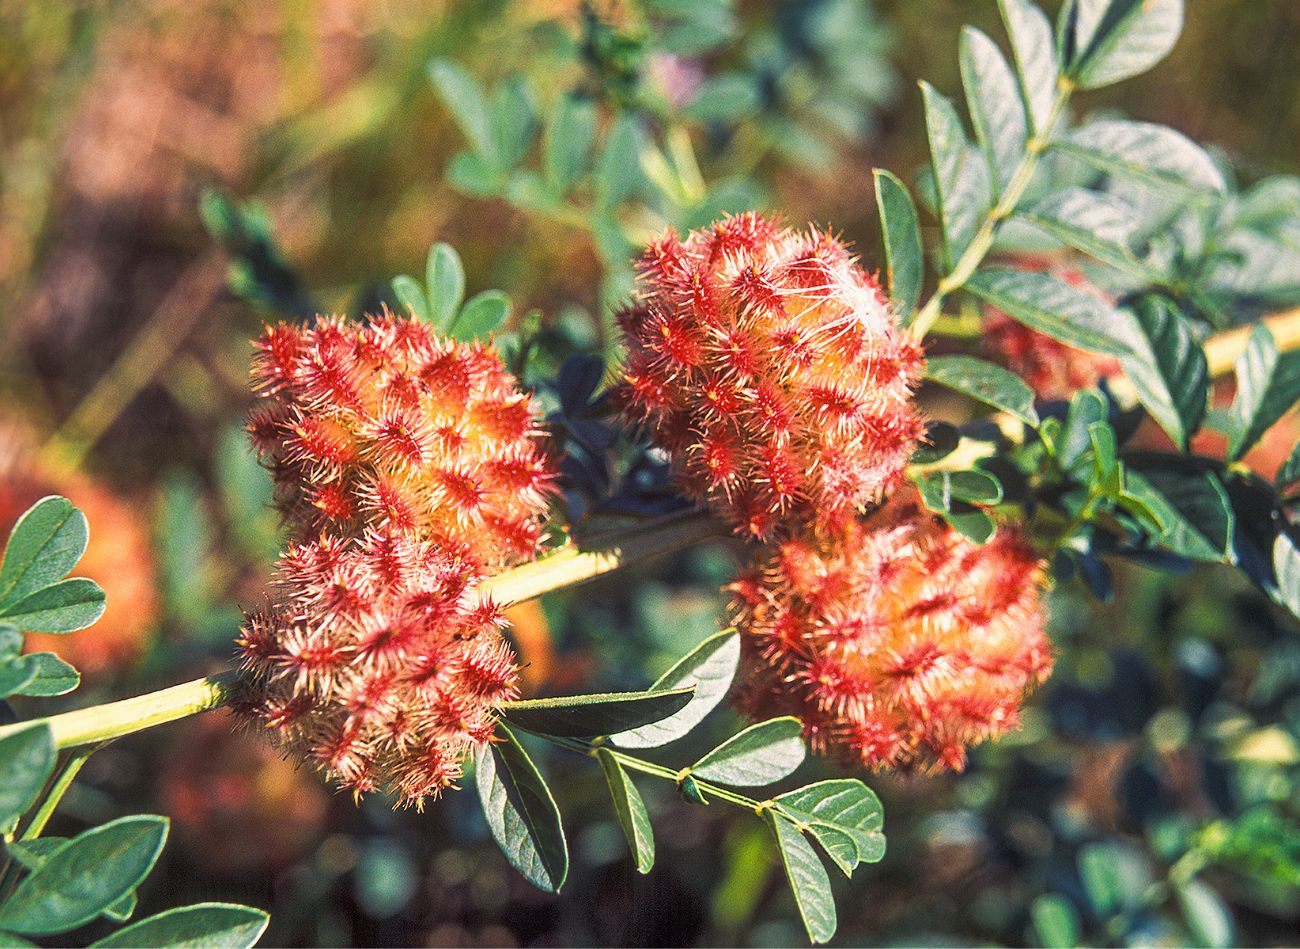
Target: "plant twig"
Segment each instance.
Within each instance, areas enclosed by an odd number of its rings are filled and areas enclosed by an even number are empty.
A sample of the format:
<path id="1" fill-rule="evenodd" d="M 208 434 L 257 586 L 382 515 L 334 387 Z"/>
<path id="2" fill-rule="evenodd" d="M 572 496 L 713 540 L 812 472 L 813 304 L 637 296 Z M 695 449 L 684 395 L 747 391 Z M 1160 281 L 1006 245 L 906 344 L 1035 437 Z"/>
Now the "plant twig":
<path id="1" fill-rule="evenodd" d="M 1014 213 L 1037 168 L 1041 154 L 1046 148 L 1075 88 L 1073 80 L 1062 76 L 1050 111 L 1041 129 L 1027 140 L 1025 151 L 1016 165 L 998 202 L 986 215 L 949 274 L 941 278 L 934 293 L 918 313 L 910 328 L 915 339 L 923 339 L 941 315 L 943 303 L 948 295 L 961 288 L 974 273 L 991 248 L 1000 224 Z"/>
<path id="2" fill-rule="evenodd" d="M 588 541 L 576 543 L 533 562 L 503 572 L 483 582 L 478 594 L 504 606 L 607 574 L 658 555 L 678 550 L 724 534 L 725 528 L 704 512 L 692 512 L 601 535 Z M 0 738 L 40 720 L 50 725 L 57 748 L 67 748 L 102 742 L 219 707 L 231 699 L 238 673 L 227 671 L 140 696 L 0 728 Z"/>

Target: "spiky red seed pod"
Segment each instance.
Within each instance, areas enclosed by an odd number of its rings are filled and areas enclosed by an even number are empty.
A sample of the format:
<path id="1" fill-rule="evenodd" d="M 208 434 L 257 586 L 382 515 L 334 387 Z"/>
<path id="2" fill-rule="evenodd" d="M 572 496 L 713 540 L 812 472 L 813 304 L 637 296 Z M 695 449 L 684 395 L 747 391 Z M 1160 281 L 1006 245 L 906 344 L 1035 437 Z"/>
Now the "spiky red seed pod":
<path id="1" fill-rule="evenodd" d="M 783 526 L 812 523 L 832 531 L 901 483 L 906 464 L 924 430 L 910 397 L 923 369 L 922 351 L 900 328 L 881 291 L 835 238 L 814 229 L 798 234 L 756 213 L 745 213 L 681 238 L 672 233 L 650 245 L 640 264 L 637 302 L 618 316 L 629 351 L 620 392 L 625 415 L 648 428 L 651 439 L 672 455 L 676 478 L 688 494 L 721 510 L 741 533 L 765 539 Z"/>
<path id="2" fill-rule="evenodd" d="M 733 585 L 735 620 L 745 648 L 737 700 L 755 719 L 788 713 L 801 718 L 815 751 L 875 768 L 962 769 L 967 747 L 1014 729 L 1025 693 L 1048 677 L 1052 662 L 1040 597 L 1046 579 L 1040 560 L 1014 528 L 1003 527 L 989 544 L 976 546 L 922 508 L 913 489 L 903 490 L 865 520 L 853 519 L 838 536 L 802 534 L 774 545 L 760 568 Z"/>
<path id="3" fill-rule="evenodd" d="M 1123 369 L 1116 358 L 1075 348 L 1020 323 L 995 307 L 984 306 L 981 348 L 989 358 L 1022 377 L 1040 398 L 1046 400 L 1067 400 L 1081 389 L 1096 386 L 1100 381 L 1119 375 Z M 1025 258 L 1017 269 L 1046 271 L 1072 285 L 1105 296 L 1078 269 L 1034 258 Z"/>
<path id="4" fill-rule="evenodd" d="M 275 743 L 292 756 L 313 762 L 332 779 L 359 794 L 379 788 L 393 791 L 401 803 L 418 805 L 460 777 L 460 764 L 473 746 L 490 739 L 499 705 L 518 696 L 518 675 L 513 654 L 500 635 L 501 613 L 475 595 L 478 565 L 432 544 L 392 534 L 372 533 L 357 539 L 324 538 L 314 543 L 290 545 L 276 572 L 277 595 L 267 608 L 248 617 L 238 643 L 245 673 L 238 712 L 268 728 Z"/>
<path id="5" fill-rule="evenodd" d="M 306 537 L 323 531 L 339 537 L 358 537 L 371 527 L 400 532 L 464 553 L 489 570 L 535 555 L 554 478 L 539 432 L 539 410 L 488 346 L 437 339 L 425 324 L 385 313 L 365 323 L 329 318 L 304 327 L 270 326 L 259 340 L 253 375 L 264 401 L 248 424 L 256 446 L 275 476 L 278 502 L 286 516 L 291 536 Z"/>

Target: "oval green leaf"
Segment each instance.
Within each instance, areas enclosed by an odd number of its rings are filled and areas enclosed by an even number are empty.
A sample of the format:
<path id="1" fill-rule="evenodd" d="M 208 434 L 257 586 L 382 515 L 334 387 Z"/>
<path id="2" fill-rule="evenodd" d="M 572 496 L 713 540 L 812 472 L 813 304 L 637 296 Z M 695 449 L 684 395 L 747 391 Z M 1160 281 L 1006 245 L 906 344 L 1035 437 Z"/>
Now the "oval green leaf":
<path id="1" fill-rule="evenodd" d="M 924 279 L 924 255 L 917 211 L 906 186 L 892 173 L 882 169 L 873 169 L 877 209 L 881 225 L 885 272 L 888 292 L 900 320 L 906 325 L 918 302 Z"/>
<path id="2" fill-rule="evenodd" d="M 733 629 L 724 631 L 708 638 L 666 672 L 652 687 L 653 692 L 691 687 L 695 689 L 693 699 L 678 712 L 660 721 L 613 735 L 613 742 L 623 748 L 659 747 L 684 736 L 696 727 L 727 696 L 738 665 L 740 654 L 740 639 L 738 633 Z"/>
<path id="3" fill-rule="evenodd" d="M 455 318 L 463 301 L 465 292 L 465 276 L 462 261 L 456 250 L 448 244 L 440 242 L 431 246 L 426 263 L 426 288 L 431 324 L 440 331 L 445 330 Z"/>
<path id="4" fill-rule="evenodd" d="M 590 101 L 567 94 L 556 102 L 544 134 L 542 159 L 546 182 L 556 194 L 563 195 L 586 169 L 595 136 L 597 121 L 596 110 Z"/>
<path id="5" fill-rule="evenodd" d="M 946 267 L 950 269 L 969 243 L 978 227 L 979 218 L 987 209 L 986 196 L 981 193 L 982 176 L 975 174 L 969 166 L 974 155 L 969 147 L 961 121 L 951 101 L 923 81 L 921 85 L 938 211 L 942 233 Z"/>
<path id="6" fill-rule="evenodd" d="M 883 809 L 876 794 L 859 779 L 830 779 L 812 784 L 778 796 L 774 800 L 780 809 L 794 820 L 805 824 L 845 874 L 849 875 L 858 863 L 877 862 L 884 857 Z"/>
<path id="7" fill-rule="evenodd" d="M 88 541 L 88 527 L 85 516 L 64 497 L 50 496 L 39 500 L 21 516 L 11 531 L 0 569 L 0 605 L 15 602 L 67 576 L 84 552 Z"/>
<path id="8" fill-rule="evenodd" d="M 804 761 L 806 750 L 802 736 L 802 724 L 796 717 L 781 717 L 755 724 L 740 732 L 700 758 L 689 770 L 696 779 L 737 787 L 758 787 L 770 784 L 792 773 Z"/>
<path id="9" fill-rule="evenodd" d="M 950 512 L 959 501 L 969 504 L 992 505 L 1000 503 L 1003 495 L 1001 483 L 992 474 L 979 470 L 970 469 L 955 471 L 937 471 L 918 475 L 915 480 L 927 508 L 938 513 Z"/>
<path id="10" fill-rule="evenodd" d="M 1279 352 L 1270 331 L 1261 322 L 1252 329 L 1246 349 L 1236 363 L 1237 392 L 1229 413 L 1229 455 L 1231 460 L 1237 460 L 1248 451 L 1268 429 L 1300 401 L 1300 354 Z"/>
<path id="11" fill-rule="evenodd" d="M 1013 72 L 995 43 L 987 35 L 972 27 L 963 27 L 960 43 L 959 65 L 967 103 L 977 139 L 987 164 L 994 197 L 999 196 L 1005 188 L 1025 152 L 1028 133 L 1028 124 L 1025 108 Z"/>
<path id="12" fill-rule="evenodd" d="M 503 703 L 500 714 L 510 723 L 538 734 L 566 737 L 583 737 L 602 736 L 660 721 L 683 709 L 693 698 L 694 688 L 689 687 L 676 690 L 596 694 L 516 701 Z"/>
<path id="13" fill-rule="evenodd" d="M 1068 345 L 1105 354 L 1122 355 L 1131 351 L 1132 328 L 1130 319 L 1101 297 L 1042 272 L 1004 269 L 986 269 L 972 276 L 964 287 L 974 295 L 998 308 L 1017 321 Z"/>
<path id="14" fill-rule="evenodd" d="M 7 828 L 33 804 L 54 768 L 56 756 L 56 748 L 48 724 L 35 723 L 18 729 L 0 739 L 0 771 L 4 776 L 0 783 L 0 829 Z"/>
<path id="15" fill-rule="evenodd" d="M 391 286 L 399 304 L 400 316 L 411 316 L 423 323 L 430 323 L 430 312 L 424 289 L 414 278 L 406 275 L 399 275 L 391 280 Z"/>
<path id="16" fill-rule="evenodd" d="M 1137 345 L 1134 353 L 1122 359 L 1125 375 L 1134 386 L 1144 407 L 1181 450 L 1186 451 L 1189 440 L 1201 425 L 1207 410 L 1209 375 L 1205 353 L 1182 314 L 1165 299 L 1148 295 L 1135 300 L 1129 310 L 1135 319 Z"/>
<path id="17" fill-rule="evenodd" d="M 1106 86 L 1147 71 L 1167 56 L 1174 46 L 1182 30 L 1184 15 L 1183 0 L 1073 0 L 1075 7 L 1074 56 L 1069 70 L 1081 88 L 1090 89 Z"/>
<path id="18" fill-rule="evenodd" d="M 769 809 L 763 814 L 775 836 L 785 872 L 810 941 L 815 944 L 825 943 L 833 937 L 837 927 L 837 918 L 828 874 L 815 850 L 795 826 Z"/>
<path id="19" fill-rule="evenodd" d="M 1100 120 L 1091 122 L 1052 142 L 1051 147 L 1071 155 L 1105 173 L 1139 182 L 1160 190 L 1172 191 L 1190 197 L 1212 193 L 1223 193 L 1224 178 L 1207 153 L 1185 136 L 1165 126 L 1128 120 Z"/>
<path id="20" fill-rule="evenodd" d="M 1034 405 L 1034 392 L 1025 382 L 1013 373 L 997 365 L 974 357 L 957 355 L 934 357 L 927 362 L 926 379 L 967 395 L 981 402 L 1010 413 L 1030 425 L 1037 426 L 1040 419 Z"/>
<path id="21" fill-rule="evenodd" d="M 1047 18 L 1039 8 L 1029 0 L 999 0 L 1000 12 L 1009 37 L 1016 67 L 1017 80 L 1033 129 L 1038 132 L 1044 128 L 1051 111 L 1057 87 L 1058 73 L 1051 27 Z"/>
<path id="22" fill-rule="evenodd" d="M 0 609 L 0 616 L 8 622 L 23 629 L 36 632 L 65 633 L 86 628 L 99 619 L 105 609 L 105 593 L 92 579 L 74 578 L 54 583 Z"/>
<path id="23" fill-rule="evenodd" d="M 62 695 L 75 690 L 80 683 L 80 674 L 74 667 L 53 653 L 43 652 L 25 655 L 19 661 L 31 670 L 33 676 L 19 689 L 12 694 L 35 697 L 48 697 Z"/>
<path id="24" fill-rule="evenodd" d="M 84 832 L 53 853 L 39 868 L 21 882 L 8 901 L 0 909 L 0 928 L 28 935 L 42 935 L 64 932 L 84 924 L 131 893 L 147 876 L 162 850 L 167 836 L 168 822 L 166 818 L 150 815 L 136 815 L 122 818 Z"/>
<path id="25" fill-rule="evenodd" d="M 617 818 L 627 840 L 638 870 L 643 875 L 653 868 L 655 853 L 653 832 L 648 813 L 640 794 L 623 767 L 608 749 L 602 748 L 596 750 L 597 759 L 601 765 L 614 803 Z"/>
<path id="26" fill-rule="evenodd" d="M 16 694 L 25 694 L 24 691 L 36 676 L 36 669 L 21 658 L 10 660 L 0 663 L 0 700 Z"/>
<path id="27" fill-rule="evenodd" d="M 480 748 L 476 756 L 476 784 L 490 830 L 506 858 L 530 882 L 547 892 L 558 892 L 566 879 L 568 870 L 568 851 L 559 812 L 549 789 L 533 762 L 510 730 L 499 724 L 496 731 L 502 740 Z"/>
<path id="28" fill-rule="evenodd" d="M 137 922 L 93 943 L 91 947 L 139 947 L 145 949 L 168 947 L 172 949 L 248 949 L 256 944 L 269 923 L 269 915 L 261 910 L 236 904 L 218 903 L 201 903 L 168 910 Z"/>
<path id="29" fill-rule="evenodd" d="M 467 302 L 450 327 L 450 336 L 461 341 L 486 340 L 489 335 L 504 324 L 509 316 L 511 305 L 509 297 L 500 290 L 486 290 L 477 294 Z"/>

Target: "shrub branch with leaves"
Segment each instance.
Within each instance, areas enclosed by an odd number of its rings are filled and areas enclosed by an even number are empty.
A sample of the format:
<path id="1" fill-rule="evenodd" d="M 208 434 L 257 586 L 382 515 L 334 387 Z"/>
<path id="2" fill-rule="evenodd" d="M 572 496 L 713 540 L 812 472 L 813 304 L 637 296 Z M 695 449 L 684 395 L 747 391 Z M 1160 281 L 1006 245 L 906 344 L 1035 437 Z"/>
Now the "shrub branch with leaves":
<path id="1" fill-rule="evenodd" d="M 1300 550 L 1291 521 L 1300 475 L 1299 448 L 1270 484 L 1240 460 L 1300 398 L 1300 310 L 1225 330 L 1234 302 L 1224 262 L 1194 267 L 1168 221 L 1213 210 L 1226 229 L 1240 226 L 1223 173 L 1202 149 L 1174 130 L 1136 120 L 1075 118 L 1075 97 L 1149 70 L 1173 48 L 1184 21 L 1182 0 L 1068 0 L 1055 27 L 1030 0 L 998 0 L 1011 56 L 977 29 L 963 31 L 958 60 L 972 139 L 954 102 L 921 83 L 931 162 L 917 189 L 939 222 L 939 243 L 927 253 L 912 192 L 890 171 L 873 172 L 884 250 L 879 284 L 825 231 L 794 232 L 756 212 L 707 223 L 739 195 L 710 189 L 669 106 L 644 99 L 624 36 L 588 17 L 588 54 L 604 80 L 619 83 L 610 115 L 594 100 L 560 89 L 539 138 L 533 90 L 516 76 L 489 95 L 459 65 L 437 59 L 428 74 L 470 143 L 449 170 L 456 186 L 589 231 L 611 271 L 606 300 L 635 296 L 604 343 L 621 364 L 609 380 L 601 359 L 577 355 L 549 379 L 539 361 L 539 317 L 509 323 L 510 298 L 494 289 L 467 298 L 464 266 L 448 244 L 431 248 L 423 281 L 402 275 L 391 282 L 392 313 L 267 329 L 255 373 L 265 399 L 250 423 L 291 535 L 268 606 L 249 615 L 239 642 L 245 667 L 142 696 L 0 727 L 0 827 L 4 832 L 0 941 L 68 934 L 99 918 L 126 924 L 94 945 L 253 945 L 268 917 L 251 908 L 206 902 L 127 923 L 168 833 L 165 817 L 127 816 L 66 839 L 43 836 L 51 815 L 93 751 L 130 733 L 228 704 L 271 731 L 282 748 L 360 794 L 388 790 L 398 802 L 424 804 L 470 769 L 490 829 L 510 863 L 542 890 L 560 891 L 570 864 L 560 808 L 526 746 L 534 740 L 595 759 L 639 872 L 654 867 L 654 829 L 634 778 L 670 781 L 686 806 L 737 805 L 769 828 L 810 940 L 825 943 L 837 928 L 826 858 L 845 875 L 885 856 L 882 807 L 872 790 L 852 776 L 780 789 L 812 750 L 873 768 L 963 768 L 968 747 L 1014 728 L 1026 692 L 1051 670 L 1041 599 L 1051 576 L 1108 595 L 1110 557 L 1174 569 L 1195 561 L 1233 565 L 1290 612 L 1300 615 Z M 518 699 L 516 655 L 500 632 L 502 609 L 674 550 L 729 538 L 744 566 L 735 585 L 736 625 L 705 640 L 644 691 Z M 0 570 L 0 696 L 58 696 L 77 688 L 79 673 L 52 653 L 23 654 L 23 631 L 62 633 L 94 624 L 105 598 L 93 581 L 68 577 L 86 545 L 86 519 L 64 498 L 45 498 L 14 525 Z M 985 307 L 1062 349 L 1107 357 L 1097 383 L 1053 402 L 976 343 Z M 300 312 L 307 297 L 256 215 L 209 196 L 204 216 L 235 253 L 244 296 Z M 730 696 L 754 721 L 689 764 L 659 751 L 691 733 Z M 1007 264 L 1008 246 L 1029 233 L 1082 262 L 1086 275 Z M 967 398 L 977 418 L 958 423 L 926 418 L 914 391 L 922 380 Z M 1067 933 L 1071 907 L 1049 894 L 1032 909 L 1039 933 Z M 1210 422 L 1227 436 L 1222 457 L 1188 454 L 1193 437 Z M 1203 857 L 1179 863 L 1167 884 L 1192 900 Z M 1219 417 L 1207 411 L 1215 378 L 1234 373 L 1236 397 Z M 1143 415 L 1164 431 L 1173 451 L 1132 441 Z M 649 235 L 624 211 L 641 197 L 667 234 Z M 1196 853 L 1227 852 L 1222 832 Z M 634 285 L 631 252 L 648 241 Z"/>

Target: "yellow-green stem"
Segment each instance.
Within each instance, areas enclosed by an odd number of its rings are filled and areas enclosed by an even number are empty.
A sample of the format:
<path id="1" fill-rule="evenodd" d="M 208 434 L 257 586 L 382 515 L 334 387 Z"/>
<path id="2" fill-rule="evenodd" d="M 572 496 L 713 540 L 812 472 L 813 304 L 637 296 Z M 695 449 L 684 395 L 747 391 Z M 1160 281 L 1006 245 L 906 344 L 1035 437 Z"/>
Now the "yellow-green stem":
<path id="1" fill-rule="evenodd" d="M 949 273 L 941 278 L 934 293 L 918 313 L 910 327 L 915 339 L 921 339 L 928 333 L 941 314 L 943 304 L 948 295 L 961 288 L 974 273 L 992 246 L 999 225 L 1012 214 L 1032 179 L 1042 153 L 1045 149 L 1075 87 L 1073 80 L 1061 76 L 1053 104 L 1043 127 L 1027 141 L 1025 151 L 1016 166 L 997 204 L 991 209 Z"/>
<path id="2" fill-rule="evenodd" d="M 100 746 L 88 746 L 73 752 L 51 787 L 40 807 L 22 834 L 21 840 L 29 840 L 39 837 L 68 789 L 88 759 Z"/>
<path id="3" fill-rule="evenodd" d="M 643 560 L 687 547 L 724 534 L 726 529 L 707 514 L 693 512 L 602 535 L 588 541 L 578 542 L 540 559 L 493 576 L 480 587 L 480 594 L 503 606 L 537 597 L 544 593 L 589 580 Z M 228 671 L 144 695 L 39 719 L 50 726 L 57 748 L 68 748 L 106 741 L 222 706 L 230 699 L 237 673 Z M 25 722 L 0 728 L 0 739 L 33 723 Z"/>

